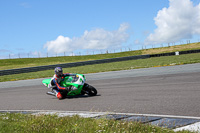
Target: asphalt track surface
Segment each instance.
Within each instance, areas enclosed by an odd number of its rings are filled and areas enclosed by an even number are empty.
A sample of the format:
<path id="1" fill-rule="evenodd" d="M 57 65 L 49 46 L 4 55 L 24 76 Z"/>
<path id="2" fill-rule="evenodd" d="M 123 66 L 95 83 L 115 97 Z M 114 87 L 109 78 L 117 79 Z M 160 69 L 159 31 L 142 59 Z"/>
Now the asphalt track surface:
<path id="1" fill-rule="evenodd" d="M 192 64 L 188 65 L 172 66 L 164 67 L 150 68 L 129 70 L 109 72 L 90 74 L 86 74 L 87 82 L 93 86 L 98 90 L 98 96 L 91 97 L 83 96 L 76 97 L 59 100 L 56 97 L 45 94 L 49 90 L 41 83 L 43 79 L 39 79 L 20 81 L 4 82 L 0 83 L 0 110 L 49 110 L 72 111 L 89 111 L 110 112 L 127 113 L 150 114 L 168 115 L 189 116 L 200 117 L 200 64 Z"/>

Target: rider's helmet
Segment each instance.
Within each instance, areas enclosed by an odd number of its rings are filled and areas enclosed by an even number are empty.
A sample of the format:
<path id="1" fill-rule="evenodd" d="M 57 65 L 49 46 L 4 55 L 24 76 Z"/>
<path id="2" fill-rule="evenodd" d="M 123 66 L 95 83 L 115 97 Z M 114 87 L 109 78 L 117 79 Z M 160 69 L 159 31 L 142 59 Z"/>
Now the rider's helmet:
<path id="1" fill-rule="evenodd" d="M 58 76 L 56 77 L 61 77 L 63 75 L 63 71 L 61 67 L 56 67 L 55 70 L 55 74 Z"/>

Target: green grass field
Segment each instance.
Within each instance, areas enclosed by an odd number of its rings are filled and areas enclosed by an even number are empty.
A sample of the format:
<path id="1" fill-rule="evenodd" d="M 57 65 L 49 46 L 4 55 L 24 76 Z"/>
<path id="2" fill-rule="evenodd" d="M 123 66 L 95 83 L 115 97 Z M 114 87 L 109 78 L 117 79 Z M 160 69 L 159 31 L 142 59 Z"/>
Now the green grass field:
<path id="1" fill-rule="evenodd" d="M 133 122 L 119 121 L 102 119 L 82 118 L 76 115 L 72 117 L 67 116 L 65 117 L 59 117 L 56 115 L 32 115 L 28 114 L 12 113 L 0 113 L 0 132 L 3 133 L 39 133 L 92 133 L 175 133 L 173 130 L 168 129 L 150 125 L 148 124 L 144 124 L 137 122 Z M 192 132 L 186 131 L 180 131 L 176 133 L 191 133 Z"/>

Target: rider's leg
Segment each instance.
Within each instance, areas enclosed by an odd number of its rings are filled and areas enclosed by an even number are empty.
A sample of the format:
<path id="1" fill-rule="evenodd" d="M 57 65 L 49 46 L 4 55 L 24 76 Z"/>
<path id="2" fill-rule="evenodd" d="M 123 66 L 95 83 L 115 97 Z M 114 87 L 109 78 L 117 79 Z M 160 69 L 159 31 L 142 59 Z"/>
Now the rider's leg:
<path id="1" fill-rule="evenodd" d="M 58 99 L 62 99 L 63 97 L 61 93 L 59 91 L 56 85 L 53 81 L 52 79 L 51 81 L 52 91 Z"/>

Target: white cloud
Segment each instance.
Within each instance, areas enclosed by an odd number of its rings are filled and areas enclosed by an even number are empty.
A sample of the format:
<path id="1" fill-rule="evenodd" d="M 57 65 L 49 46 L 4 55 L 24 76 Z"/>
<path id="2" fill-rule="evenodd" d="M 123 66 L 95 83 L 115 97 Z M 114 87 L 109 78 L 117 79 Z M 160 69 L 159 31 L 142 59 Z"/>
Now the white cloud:
<path id="1" fill-rule="evenodd" d="M 189 0 L 169 0 L 169 6 L 168 8 L 164 8 L 158 12 L 156 17 L 154 19 L 157 26 L 157 29 L 155 29 L 154 33 L 150 34 L 145 41 L 146 44 L 151 44 L 168 43 L 180 41 L 182 39 L 187 39 L 192 38 L 193 35 L 200 34 L 200 4 L 196 6 L 194 6 L 192 2 Z"/>
<path id="2" fill-rule="evenodd" d="M 122 24 L 121 24 L 118 30 L 112 31 L 107 31 L 103 29 L 99 28 L 89 31 L 87 31 L 87 29 L 81 37 L 77 37 L 71 38 L 62 36 L 58 36 L 56 40 L 51 41 L 47 42 L 44 46 L 48 51 L 48 52 L 59 53 L 67 52 L 71 52 L 78 49 L 107 49 L 111 47 L 115 47 L 114 48 L 121 46 L 121 44 L 126 42 L 129 38 L 129 34 L 126 32 L 128 29 L 130 24 L 124 23 Z"/>
<path id="3" fill-rule="evenodd" d="M 58 36 L 56 40 L 51 41 L 47 42 L 44 46 L 44 48 L 47 48 L 47 51 L 57 53 L 61 53 L 67 51 L 71 51 L 73 46 L 71 43 L 72 41 L 70 38 L 62 36 Z"/>

